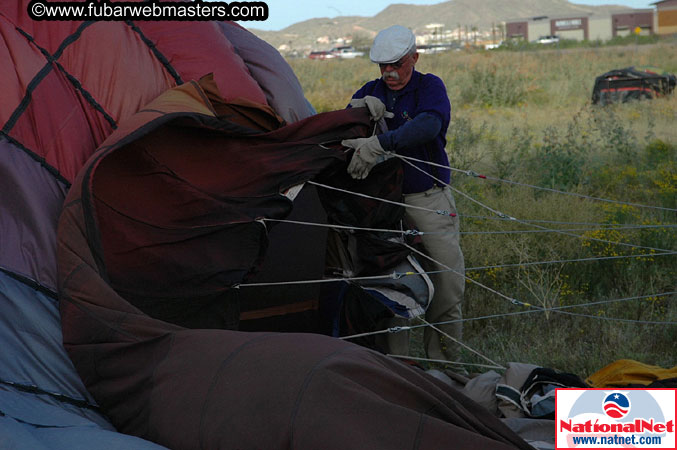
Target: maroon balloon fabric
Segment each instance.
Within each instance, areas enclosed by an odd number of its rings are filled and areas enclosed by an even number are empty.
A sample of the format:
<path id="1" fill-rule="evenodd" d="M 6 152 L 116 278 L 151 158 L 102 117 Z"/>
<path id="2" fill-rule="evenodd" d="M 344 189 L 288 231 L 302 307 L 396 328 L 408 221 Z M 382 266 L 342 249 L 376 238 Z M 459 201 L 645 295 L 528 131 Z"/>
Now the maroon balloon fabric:
<path id="1" fill-rule="evenodd" d="M 64 343 L 82 379 L 118 429 L 176 449 L 206 448 L 273 449 L 346 449 L 530 448 L 498 420 L 455 390 L 416 369 L 354 344 L 315 334 L 250 333 L 224 330 L 186 329 L 146 315 L 134 302 L 147 295 L 163 301 L 190 302 L 204 294 L 224 289 L 241 280 L 258 259 L 266 242 L 258 217 L 284 218 L 292 207 L 279 191 L 314 177 L 327 168 L 346 165 L 340 139 L 367 135 L 370 127 L 363 110 L 346 110 L 323 114 L 271 131 L 255 130 L 209 112 L 220 108 L 204 102 L 209 86 L 191 82 L 166 93 L 112 134 L 81 172 L 68 195 L 58 232 L 59 282 Z M 247 115 L 254 121 L 258 112 L 250 110 Z M 267 111 L 259 111 L 264 124 Z"/>

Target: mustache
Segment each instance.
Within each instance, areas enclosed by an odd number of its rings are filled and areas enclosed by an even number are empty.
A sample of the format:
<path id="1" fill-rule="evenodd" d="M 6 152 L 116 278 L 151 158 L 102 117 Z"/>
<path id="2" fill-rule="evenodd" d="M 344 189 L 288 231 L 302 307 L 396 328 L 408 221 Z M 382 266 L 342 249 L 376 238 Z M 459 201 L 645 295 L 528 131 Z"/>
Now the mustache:
<path id="1" fill-rule="evenodd" d="M 399 80 L 400 79 L 399 74 L 395 71 L 387 72 L 386 70 L 382 75 L 383 80 L 387 79 L 385 78 L 390 78 L 395 80 Z"/>

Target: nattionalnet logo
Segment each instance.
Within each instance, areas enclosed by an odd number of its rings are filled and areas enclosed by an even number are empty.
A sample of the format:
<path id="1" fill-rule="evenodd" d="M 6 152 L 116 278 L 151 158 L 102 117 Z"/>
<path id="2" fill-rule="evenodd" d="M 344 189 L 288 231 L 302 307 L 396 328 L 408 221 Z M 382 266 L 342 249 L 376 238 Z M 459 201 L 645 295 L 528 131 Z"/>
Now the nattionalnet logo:
<path id="1" fill-rule="evenodd" d="M 677 389 L 557 389 L 556 394 L 556 449 L 578 448 L 597 449 L 631 448 L 652 449 L 676 449 L 675 421 L 677 398 Z"/>
<path id="2" fill-rule="evenodd" d="M 622 393 L 618 392 L 613 392 L 606 397 L 604 401 L 603 406 L 604 411 L 608 417 L 615 419 L 620 419 L 626 416 L 630 411 L 630 405 L 628 397 Z"/>

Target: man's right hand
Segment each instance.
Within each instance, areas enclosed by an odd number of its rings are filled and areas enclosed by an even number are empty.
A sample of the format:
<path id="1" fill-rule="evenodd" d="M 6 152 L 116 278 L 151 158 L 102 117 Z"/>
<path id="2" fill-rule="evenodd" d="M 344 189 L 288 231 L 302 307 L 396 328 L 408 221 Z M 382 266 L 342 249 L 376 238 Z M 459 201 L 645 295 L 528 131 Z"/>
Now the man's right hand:
<path id="1" fill-rule="evenodd" d="M 359 99 L 352 99 L 349 104 L 353 107 L 367 107 L 369 111 L 370 117 L 372 121 L 376 122 L 383 118 L 390 118 L 395 117 L 393 113 L 387 111 L 385 106 L 381 100 L 373 96 L 366 96 Z"/>

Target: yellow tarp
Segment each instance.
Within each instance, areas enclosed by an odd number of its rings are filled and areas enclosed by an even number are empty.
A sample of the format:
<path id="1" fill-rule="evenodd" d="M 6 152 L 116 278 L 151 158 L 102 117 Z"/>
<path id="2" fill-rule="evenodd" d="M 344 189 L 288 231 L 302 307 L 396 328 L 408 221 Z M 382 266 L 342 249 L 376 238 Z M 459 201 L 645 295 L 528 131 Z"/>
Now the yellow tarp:
<path id="1" fill-rule="evenodd" d="M 670 369 L 645 364 L 637 361 L 624 359 L 618 360 L 608 365 L 591 375 L 586 381 L 590 385 L 597 388 L 626 386 L 632 384 L 637 384 L 648 385 L 657 380 L 673 378 L 677 378 L 677 366 Z"/>

